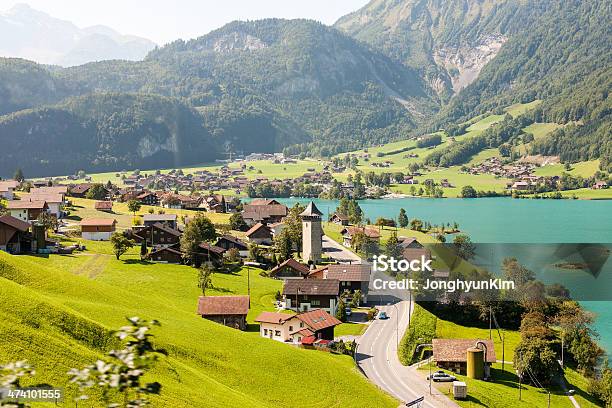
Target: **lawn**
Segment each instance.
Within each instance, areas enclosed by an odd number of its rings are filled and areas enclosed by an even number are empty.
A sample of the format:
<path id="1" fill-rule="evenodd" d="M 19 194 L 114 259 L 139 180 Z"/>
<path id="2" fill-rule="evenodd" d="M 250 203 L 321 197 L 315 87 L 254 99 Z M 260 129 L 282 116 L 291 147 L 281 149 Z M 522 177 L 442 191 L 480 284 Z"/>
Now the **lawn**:
<path id="1" fill-rule="evenodd" d="M 98 211 L 94 208 L 95 200 L 76 198 L 71 197 L 70 200 L 73 205 L 68 219 L 77 222 L 84 218 L 112 218 L 118 220 L 117 229 L 129 229 L 133 224 L 133 214 L 127 209 L 127 203 L 123 203 L 113 202 L 113 213 Z M 197 211 L 176 209 L 170 209 L 152 206 L 143 205 L 136 215 L 141 216 L 149 213 L 150 209 L 157 213 L 162 210 L 167 214 L 177 214 L 180 221 L 183 216 L 192 217 L 201 212 Z M 230 214 L 226 214 L 207 212 L 203 214 L 211 220 L 215 224 L 228 224 L 229 220 Z"/>
<path id="2" fill-rule="evenodd" d="M 355 336 L 359 336 L 364 333 L 368 326 L 367 324 L 359 323 L 343 323 L 335 328 L 334 335 L 337 337 L 350 335 Z"/>
<path id="3" fill-rule="evenodd" d="M 23 384 L 45 383 L 66 387 L 68 402 L 75 394 L 75 388 L 67 383 L 66 372 L 73 367 L 82 367 L 101 357 L 117 343 L 108 331 L 124 325 L 126 316 L 140 316 L 147 319 L 158 319 L 163 326 L 154 329 L 155 344 L 169 352 L 156 365 L 148 379 L 162 382 L 162 395 L 153 399 L 153 406 L 267 407 L 292 406 L 298 399 L 301 406 L 316 408 L 329 407 L 396 407 L 397 403 L 371 384 L 356 370 L 351 357 L 300 349 L 259 337 L 252 320 L 262 310 L 271 310 L 274 295 L 280 287 L 280 282 L 260 276 L 255 268 L 250 270 L 251 304 L 249 332 L 240 332 L 200 318 L 196 313 L 197 299 L 201 293 L 196 284 L 197 271 L 187 266 L 145 263 L 132 253 L 117 261 L 109 252 L 108 243 L 86 243 L 91 250 L 82 255 L 64 256 L 11 256 L 0 252 L 0 362 L 26 359 L 35 366 L 37 372 L 34 380 L 25 380 Z M 215 274 L 208 295 L 247 294 L 247 270 L 243 269 L 235 274 Z M 93 395 L 93 405 L 98 403 L 98 395 Z M 304 376 L 304 371 L 317 374 Z"/>
<path id="4" fill-rule="evenodd" d="M 549 176 L 560 175 L 563 173 L 567 173 L 573 176 L 592 177 L 599 169 L 600 160 L 593 160 L 589 161 L 574 163 L 571 164 L 571 168 L 568 172 L 565 168 L 563 164 L 548 165 L 537 168 L 534 173 L 539 176 Z"/>

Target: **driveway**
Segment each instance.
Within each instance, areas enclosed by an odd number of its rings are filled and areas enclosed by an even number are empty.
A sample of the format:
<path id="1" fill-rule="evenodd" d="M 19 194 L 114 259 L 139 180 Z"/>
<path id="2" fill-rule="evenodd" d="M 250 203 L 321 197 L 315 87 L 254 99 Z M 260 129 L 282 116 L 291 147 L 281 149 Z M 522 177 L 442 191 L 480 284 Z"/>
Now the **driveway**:
<path id="1" fill-rule="evenodd" d="M 366 376 L 377 385 L 404 403 L 412 401 L 420 397 L 425 397 L 422 407 L 430 408 L 448 407 L 456 408 L 460 406 L 438 391 L 432 386 L 433 395 L 429 395 L 429 384 L 417 370 L 414 366 L 408 367 L 402 365 L 397 354 L 397 341 L 402 337 L 408 326 L 408 317 L 412 310 L 408 301 L 400 301 L 393 305 L 381 306 L 377 307 L 388 314 L 389 320 L 374 320 L 359 340 L 356 359 Z"/>
<path id="2" fill-rule="evenodd" d="M 352 252 L 337 242 L 325 235 L 323 235 L 322 239 L 323 253 L 338 262 L 343 263 L 361 263 L 362 259 L 357 255 Z"/>

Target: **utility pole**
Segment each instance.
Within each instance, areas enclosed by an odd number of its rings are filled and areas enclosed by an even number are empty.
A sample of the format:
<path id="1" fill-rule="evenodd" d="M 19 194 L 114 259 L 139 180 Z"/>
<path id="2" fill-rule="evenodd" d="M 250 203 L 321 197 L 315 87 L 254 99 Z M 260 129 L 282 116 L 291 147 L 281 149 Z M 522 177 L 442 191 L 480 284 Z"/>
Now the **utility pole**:
<path id="1" fill-rule="evenodd" d="M 502 371 L 504 371 L 505 361 L 505 335 L 502 330 Z"/>
<path id="2" fill-rule="evenodd" d="M 249 310 L 251 306 L 250 295 L 250 268 L 251 267 L 247 266 L 247 280 L 248 292 L 249 306 Z"/>
<path id="3" fill-rule="evenodd" d="M 489 309 L 489 339 L 492 339 L 492 306 L 490 306 Z"/>

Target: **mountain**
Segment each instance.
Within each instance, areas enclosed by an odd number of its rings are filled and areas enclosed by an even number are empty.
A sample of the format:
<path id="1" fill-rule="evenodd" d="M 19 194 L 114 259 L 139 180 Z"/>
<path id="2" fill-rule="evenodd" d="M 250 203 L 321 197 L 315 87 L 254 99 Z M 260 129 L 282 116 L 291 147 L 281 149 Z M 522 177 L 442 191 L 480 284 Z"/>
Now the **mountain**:
<path id="1" fill-rule="evenodd" d="M 583 1 L 570 0 L 374 0 L 361 9 L 340 19 L 335 27 L 387 54 L 392 58 L 418 70 L 425 81 L 436 89 L 446 103 L 428 125 L 415 133 L 438 130 L 467 120 L 482 113 L 496 111 L 515 103 L 543 100 L 539 108 L 530 114 L 534 121 L 553 122 L 566 125 L 551 136 L 534 144 L 532 154 L 560 155 L 562 161 L 576 161 L 602 158 L 602 168 L 608 168 L 612 150 L 609 91 L 611 87 L 612 43 L 609 22 L 612 18 L 612 5 L 606 0 Z"/>
<path id="2" fill-rule="evenodd" d="M 18 4 L 6 12 L 0 15 L 0 56 L 25 58 L 45 64 L 51 64 L 63 66 L 80 65 L 88 62 L 112 59 L 140 60 L 144 58 L 149 51 L 155 47 L 154 43 L 144 38 L 122 35 L 108 27 L 97 26 L 81 29 L 72 23 L 52 17 L 25 4 Z"/>

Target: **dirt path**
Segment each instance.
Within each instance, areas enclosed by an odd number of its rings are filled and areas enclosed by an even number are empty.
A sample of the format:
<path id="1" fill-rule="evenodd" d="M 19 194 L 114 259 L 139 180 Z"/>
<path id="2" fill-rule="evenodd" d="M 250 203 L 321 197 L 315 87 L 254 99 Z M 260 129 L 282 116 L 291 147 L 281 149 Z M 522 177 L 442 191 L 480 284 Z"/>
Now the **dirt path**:
<path id="1" fill-rule="evenodd" d="M 103 272 L 107 264 L 111 257 L 111 255 L 97 254 L 84 254 L 80 256 L 88 256 L 88 259 L 74 271 L 77 275 L 90 277 L 90 279 L 94 279 Z"/>

